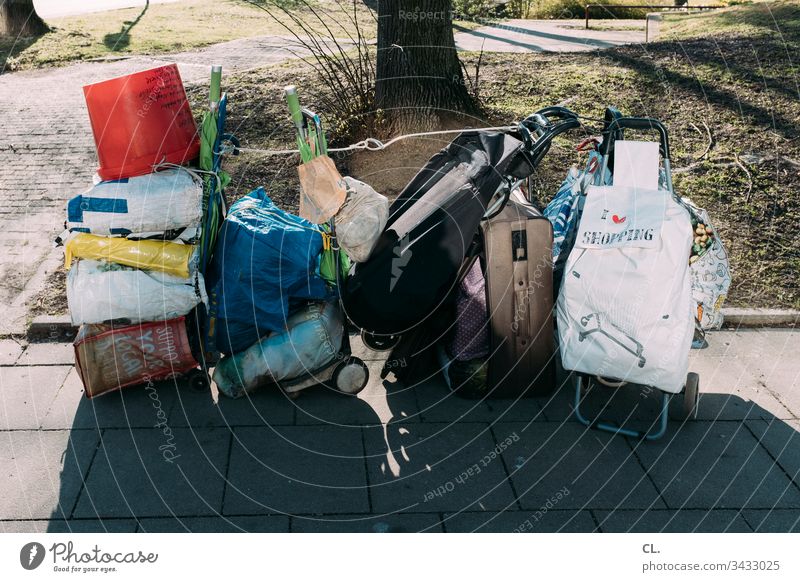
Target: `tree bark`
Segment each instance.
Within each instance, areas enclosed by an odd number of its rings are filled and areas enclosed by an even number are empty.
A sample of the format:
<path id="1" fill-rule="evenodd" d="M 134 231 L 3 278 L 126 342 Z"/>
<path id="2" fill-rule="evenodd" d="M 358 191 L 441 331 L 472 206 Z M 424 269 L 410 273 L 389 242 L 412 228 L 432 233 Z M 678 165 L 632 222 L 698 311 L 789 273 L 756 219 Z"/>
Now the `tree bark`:
<path id="1" fill-rule="evenodd" d="M 13 37 L 22 36 L 38 36 L 48 31 L 49 29 L 42 19 L 38 16 L 33 5 L 33 0 L 0 0 L 0 33 Z"/>
<path id="2" fill-rule="evenodd" d="M 455 46 L 452 25 L 452 9 L 450 0 L 378 0 L 378 46 L 376 70 L 376 105 L 390 119 L 402 119 L 417 125 L 428 123 L 431 117 L 447 117 L 454 113 L 476 113 L 477 106 L 466 87 L 461 66 Z"/>

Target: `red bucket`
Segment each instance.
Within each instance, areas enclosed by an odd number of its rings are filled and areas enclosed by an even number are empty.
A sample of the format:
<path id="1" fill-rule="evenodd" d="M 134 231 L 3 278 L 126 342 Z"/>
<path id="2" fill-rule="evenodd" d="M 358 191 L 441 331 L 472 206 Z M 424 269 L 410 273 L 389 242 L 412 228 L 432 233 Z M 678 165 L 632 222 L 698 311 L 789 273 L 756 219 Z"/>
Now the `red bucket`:
<path id="1" fill-rule="evenodd" d="M 180 164 L 186 163 L 198 156 L 200 147 L 196 124 L 192 115 L 177 66 L 172 64 L 93 84 L 83 86 L 100 165 L 97 172 L 103 180 L 120 179 L 150 173 L 154 164 L 165 162 Z"/>

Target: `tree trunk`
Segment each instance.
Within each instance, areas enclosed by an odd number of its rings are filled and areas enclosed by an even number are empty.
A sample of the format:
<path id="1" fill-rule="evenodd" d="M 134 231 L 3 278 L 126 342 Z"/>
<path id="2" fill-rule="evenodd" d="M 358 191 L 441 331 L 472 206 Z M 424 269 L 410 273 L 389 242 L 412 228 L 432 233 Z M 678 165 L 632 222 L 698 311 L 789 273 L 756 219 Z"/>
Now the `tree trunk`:
<path id="1" fill-rule="evenodd" d="M 48 31 L 49 29 L 42 19 L 38 16 L 33 5 L 33 0 L 0 0 L 0 33 L 13 37 L 22 36 L 38 36 Z"/>
<path id="2" fill-rule="evenodd" d="M 452 25 L 451 0 L 378 0 L 378 45 L 376 75 L 376 104 L 390 120 L 400 121 L 401 125 L 427 125 L 435 122 L 432 118 L 446 117 L 454 112 L 475 114 L 477 107 L 466 86 L 455 46 Z"/>

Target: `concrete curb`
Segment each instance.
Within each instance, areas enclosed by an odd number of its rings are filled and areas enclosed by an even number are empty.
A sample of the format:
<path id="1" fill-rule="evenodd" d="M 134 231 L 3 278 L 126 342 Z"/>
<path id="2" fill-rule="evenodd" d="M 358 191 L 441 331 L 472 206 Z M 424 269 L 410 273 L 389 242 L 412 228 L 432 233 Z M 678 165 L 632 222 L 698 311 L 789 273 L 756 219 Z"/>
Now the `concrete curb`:
<path id="1" fill-rule="evenodd" d="M 762 309 L 764 308 L 723 308 L 724 321 L 726 326 L 743 327 L 756 327 L 787 326 L 800 324 L 800 310 Z"/>
<path id="2" fill-rule="evenodd" d="M 757 308 L 723 308 L 725 326 L 732 327 L 756 328 L 761 327 L 782 327 L 800 324 L 800 310 L 761 309 Z M 27 335 L 28 340 L 32 342 L 57 342 L 72 341 L 77 333 L 79 327 L 73 326 L 68 316 L 40 316 L 33 319 L 28 328 Z"/>
<path id="3" fill-rule="evenodd" d="M 33 319 L 28 327 L 27 334 L 28 341 L 33 342 L 71 342 L 75 337 L 79 328 L 74 326 L 68 316 L 38 316 Z"/>

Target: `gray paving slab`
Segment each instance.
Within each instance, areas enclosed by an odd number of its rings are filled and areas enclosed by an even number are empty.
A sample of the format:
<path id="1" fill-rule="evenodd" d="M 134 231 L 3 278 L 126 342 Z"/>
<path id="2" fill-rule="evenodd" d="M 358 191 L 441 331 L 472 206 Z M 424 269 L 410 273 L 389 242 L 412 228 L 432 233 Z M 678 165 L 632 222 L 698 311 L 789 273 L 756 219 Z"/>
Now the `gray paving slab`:
<path id="1" fill-rule="evenodd" d="M 461 398 L 449 390 L 444 383 L 443 379 L 436 377 L 419 386 L 414 387 L 418 400 L 421 419 L 426 422 L 486 422 L 491 423 L 501 421 L 545 421 L 539 403 L 541 399 L 533 398 L 504 399 L 488 398 L 480 400 L 473 400 Z"/>
<path id="2" fill-rule="evenodd" d="M 752 531 L 739 510 L 636 510 L 618 509 L 612 512 L 599 511 L 595 512 L 601 531 L 618 533 L 748 533 Z"/>
<path id="3" fill-rule="evenodd" d="M 383 362 L 369 361 L 368 365 L 370 369 L 370 380 L 366 388 L 354 398 L 342 394 L 328 387 L 320 385 L 304 391 L 293 402 L 297 411 L 296 424 L 328 424 L 348 426 L 377 426 L 394 422 L 419 420 L 417 401 L 414 391 L 406 388 L 400 383 L 390 380 L 380 380 L 380 371 Z"/>
<path id="4" fill-rule="evenodd" d="M 783 508 L 800 506 L 800 492 L 741 422 L 720 422 L 714 423 L 697 421 L 679 425 L 675 422 L 665 437 L 658 441 L 640 444 L 636 449 L 636 453 L 661 492 L 670 508 L 700 509 L 721 508 Z"/>
<path id="5" fill-rule="evenodd" d="M 508 482 L 502 459 L 497 454 L 485 461 L 493 452 L 496 446 L 487 425 L 483 423 L 403 423 L 390 425 L 385 429 L 364 429 L 371 498 L 373 511 L 382 512 L 452 511 L 494 509 L 502 509 L 515 505 L 513 492 Z M 514 449 L 519 445 L 512 443 L 507 449 Z"/>
<path id="6" fill-rule="evenodd" d="M 293 516 L 291 530 L 294 533 L 438 533 L 442 532 L 441 521 L 437 513 L 396 513 L 384 515 L 361 515 L 319 516 Z"/>
<path id="7" fill-rule="evenodd" d="M 0 433 L 0 492 L 0 516 L 4 519 L 64 519 L 70 517 L 98 444 L 99 434 L 95 431 L 8 431 Z"/>
<path id="8" fill-rule="evenodd" d="M 194 429 L 164 427 L 145 429 L 105 429 L 100 446 L 74 513 L 74 517 L 88 518 L 97 517 L 150 517 L 179 515 L 186 516 L 217 515 L 221 508 L 231 434 L 225 429 L 204 428 Z"/>
<path id="9" fill-rule="evenodd" d="M 170 423 L 176 426 L 204 426 L 208 427 L 288 425 L 294 422 L 295 406 L 289 398 L 275 387 L 265 387 L 238 399 L 231 399 L 221 395 L 215 396 L 209 391 L 180 390 L 170 416 Z"/>
<path id="10" fill-rule="evenodd" d="M 0 367 L 0 402 L 2 406 L 0 413 L 0 430 L 19 429 L 34 429 L 40 426 L 55 398 L 57 393 L 71 368 L 64 366 L 49 366 L 47 367 Z"/>
<path id="11" fill-rule="evenodd" d="M 768 452 L 772 459 L 774 459 L 787 476 L 792 479 L 796 486 L 800 487 L 800 421 L 784 421 L 774 420 L 770 421 L 752 420 L 745 423 L 760 443 Z"/>
<path id="12" fill-rule="evenodd" d="M 72 343 L 57 343 L 46 342 L 42 343 L 29 343 L 17 362 L 18 366 L 59 365 L 74 365 L 75 361 L 75 355 Z"/>
<path id="13" fill-rule="evenodd" d="M 797 347 L 800 343 L 800 330 L 794 329 L 776 329 L 761 331 L 763 349 L 759 351 L 742 350 L 744 359 L 756 372 L 759 384 L 776 397 L 792 414 L 796 418 L 800 418 L 800 360 L 797 356 Z"/>
<path id="14" fill-rule="evenodd" d="M 587 533 L 596 531 L 596 525 L 589 511 L 573 510 L 554 510 L 546 512 L 516 511 L 508 511 L 500 513 L 490 512 L 469 512 L 445 516 L 444 521 L 445 530 L 449 533 L 565 533 Z"/>
<path id="15" fill-rule="evenodd" d="M 242 533 L 246 532 L 259 533 L 288 533 L 290 525 L 288 516 L 236 516 L 228 517 L 219 515 L 214 517 L 185 517 L 155 518 L 141 519 L 138 531 L 152 533 Z"/>
<path id="16" fill-rule="evenodd" d="M 557 386 L 553 393 L 549 396 L 537 399 L 539 405 L 542 410 L 542 415 L 546 421 L 554 421 L 561 422 L 572 419 L 573 415 L 573 395 L 574 385 L 572 377 L 565 373 L 558 374 Z"/>
<path id="17" fill-rule="evenodd" d="M 0 342 L 0 366 L 13 366 L 21 354 L 24 348 L 22 344 L 12 339 L 2 339 Z"/>
<path id="18" fill-rule="evenodd" d="M 744 358 L 738 356 L 738 350 L 723 356 L 706 355 L 699 351 L 693 351 L 690 357 L 690 370 L 700 374 L 701 399 L 697 417 L 704 420 L 740 420 L 748 418 L 791 418 L 792 414 L 779 400 L 773 391 L 759 378 L 756 368 Z"/>
<path id="19" fill-rule="evenodd" d="M 133 519 L 108 519 L 104 520 L 88 519 L 70 520 L 54 519 L 52 520 L 14 521 L 0 522 L 0 531 L 7 533 L 134 533 L 137 529 L 137 522 Z"/>
<path id="20" fill-rule="evenodd" d="M 722 331 L 714 332 L 709 335 L 709 348 L 696 352 L 696 358 L 703 367 L 718 367 L 721 360 L 723 368 L 731 366 L 732 370 L 722 375 L 742 377 L 741 368 L 747 369 L 747 384 L 757 392 L 770 394 L 792 413 L 794 417 L 800 416 L 800 361 L 796 356 L 796 347 L 800 338 L 800 331 L 789 328 L 784 329 L 742 329 L 734 331 Z M 719 382 L 722 389 L 717 391 L 726 392 L 723 381 Z M 784 418 L 783 414 L 775 415 Z M 742 384 L 741 379 L 737 383 Z"/>
<path id="21" fill-rule="evenodd" d="M 49 429 L 82 428 L 141 428 L 154 427 L 168 418 L 176 400 L 179 388 L 173 380 L 153 383 L 151 387 L 139 386 L 132 386 L 119 391 L 87 399 L 84 394 L 83 385 L 74 367 L 70 372 L 49 408 L 41 423 L 42 428 Z"/>
<path id="22" fill-rule="evenodd" d="M 224 514 L 270 514 L 323 513 L 328 514 L 369 512 L 369 505 L 361 429 L 330 426 L 271 426 L 237 428 L 234 433 L 224 505 Z"/>
<path id="23" fill-rule="evenodd" d="M 521 442 L 503 453 L 517 495 L 523 509 L 539 510 L 543 507 L 549 509 L 548 503 L 558 509 L 606 509 L 622 506 L 636 508 L 665 507 L 658 492 L 644 472 L 625 439 L 606 433 L 590 430 L 575 422 L 560 423 L 507 423 L 494 428 L 498 441 L 510 434 L 518 434 Z"/>
<path id="24" fill-rule="evenodd" d="M 776 330 L 770 330 L 752 329 L 743 328 L 735 330 L 726 329 L 708 332 L 706 336 L 708 347 L 700 350 L 693 350 L 693 354 L 703 357 L 709 356 L 735 358 L 747 353 L 752 354 L 754 358 L 759 358 L 767 354 L 767 344 L 770 340 L 769 336 Z"/>
<path id="25" fill-rule="evenodd" d="M 800 533 L 800 508 L 794 508 L 792 509 L 756 510 L 746 510 L 742 513 L 753 530 L 760 533 Z"/>

